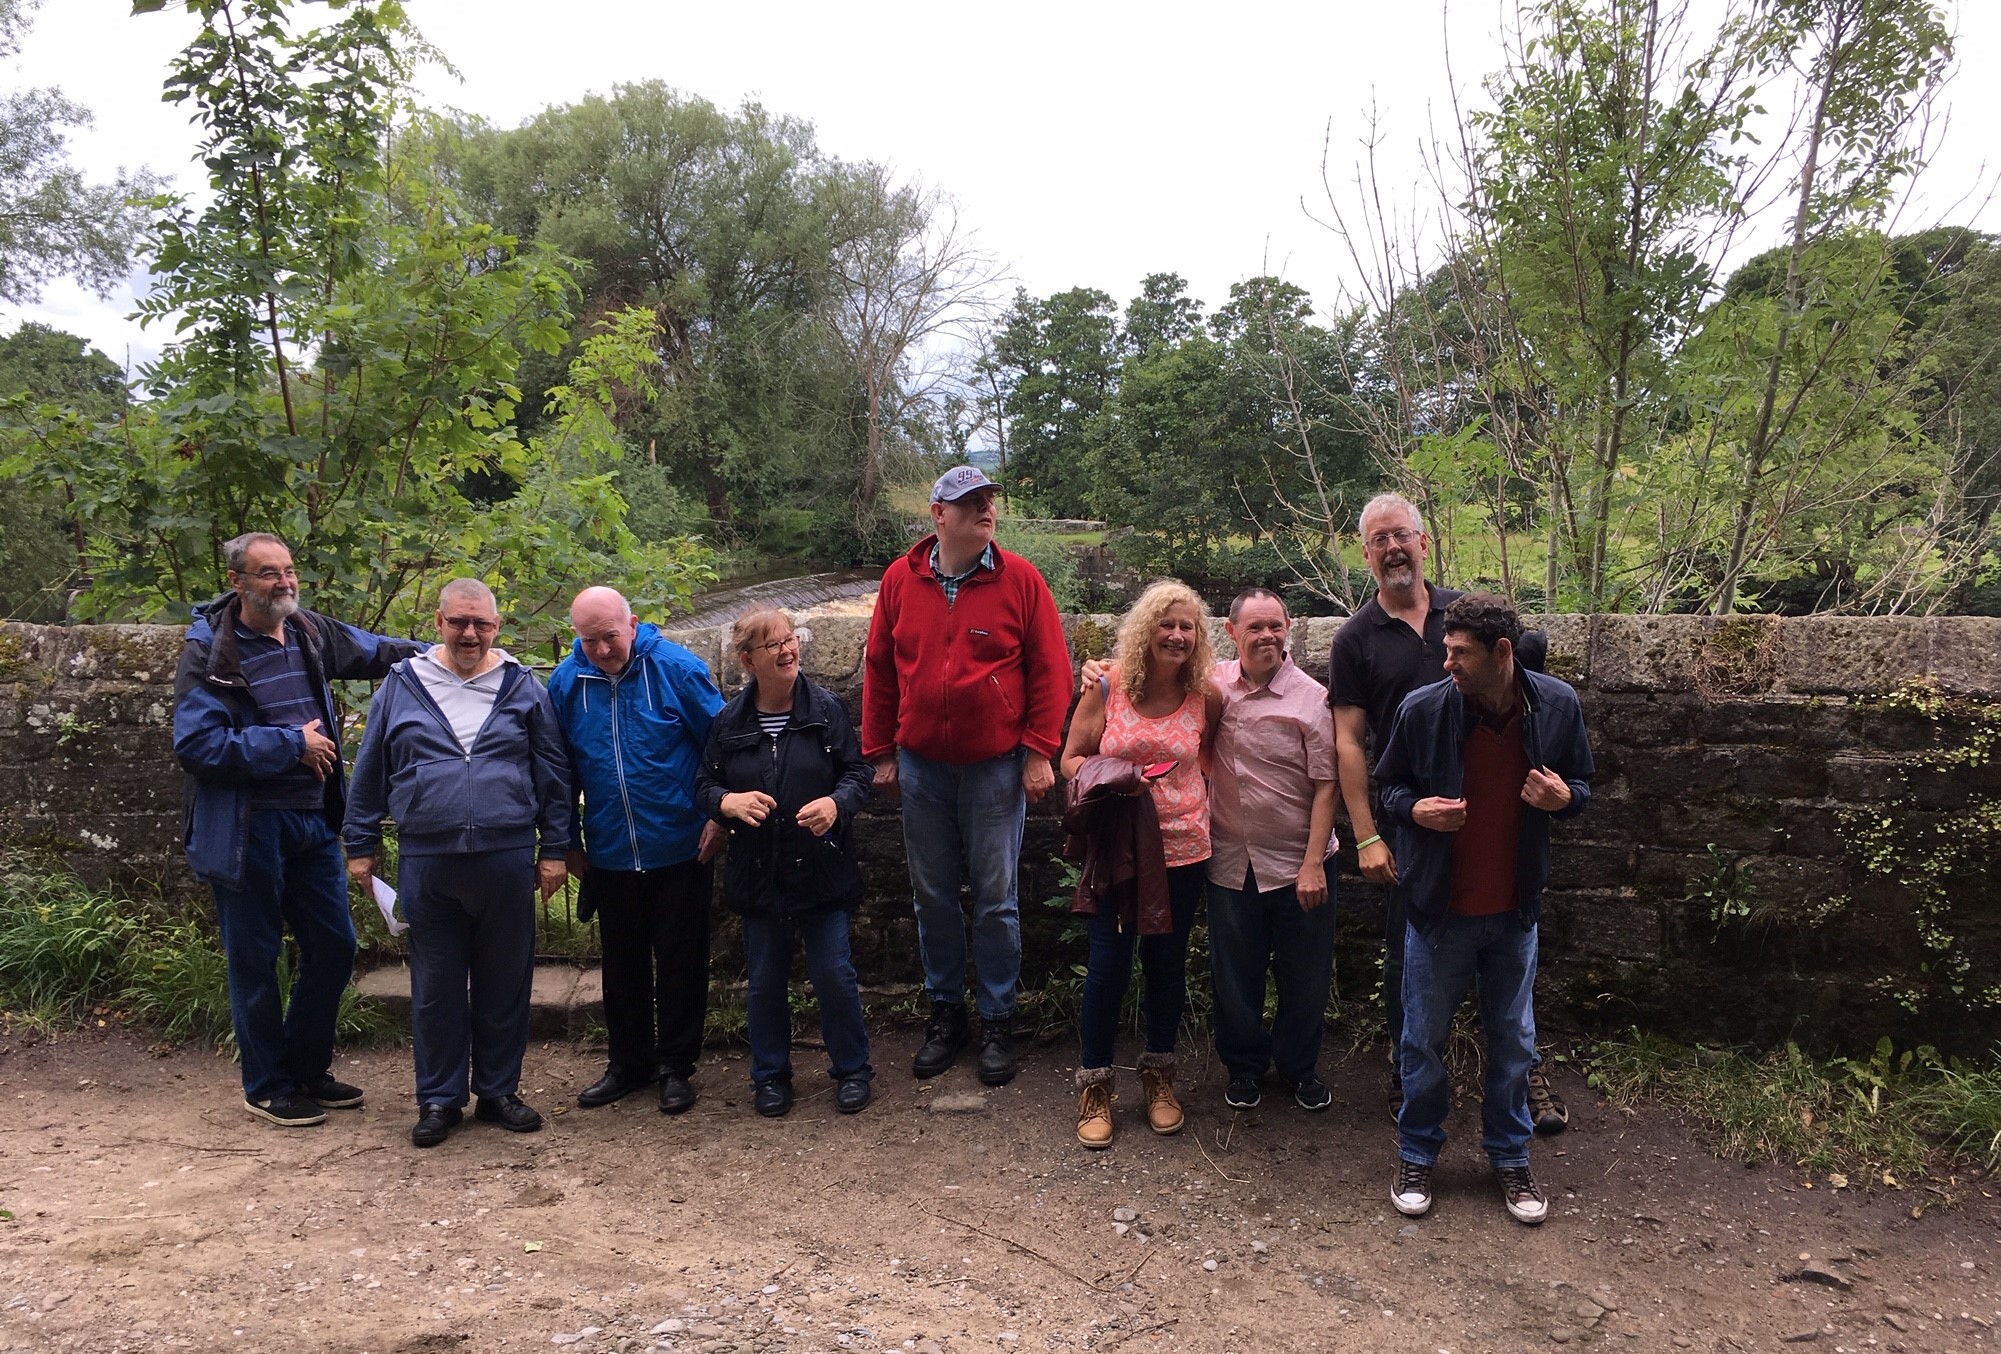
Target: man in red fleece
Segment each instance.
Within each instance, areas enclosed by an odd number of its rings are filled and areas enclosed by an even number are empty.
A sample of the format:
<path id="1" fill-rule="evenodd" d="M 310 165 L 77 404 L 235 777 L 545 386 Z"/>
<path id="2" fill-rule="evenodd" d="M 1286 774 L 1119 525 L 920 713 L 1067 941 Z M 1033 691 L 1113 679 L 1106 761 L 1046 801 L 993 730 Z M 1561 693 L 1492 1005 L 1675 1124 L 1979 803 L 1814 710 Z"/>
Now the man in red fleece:
<path id="1" fill-rule="evenodd" d="M 996 487 L 980 469 L 961 465 L 945 472 L 932 487 L 930 511 L 937 530 L 885 571 L 866 646 L 861 749 L 874 765 L 877 788 L 902 797 L 905 846 L 932 1015 L 912 1072 L 923 1079 L 949 1069 L 970 1036 L 965 990 L 968 949 L 975 969 L 981 1037 L 978 1075 L 986 1085 L 1004 1085 L 1017 1071 L 1008 1036 L 1021 964 L 1017 872 L 1027 803 L 1040 798 L 1055 782 L 1051 758 L 1060 749 L 1072 678 L 1068 647 L 1049 587 L 1030 562 L 994 544 Z M 962 880 L 973 892 L 970 938 L 959 900 Z"/>

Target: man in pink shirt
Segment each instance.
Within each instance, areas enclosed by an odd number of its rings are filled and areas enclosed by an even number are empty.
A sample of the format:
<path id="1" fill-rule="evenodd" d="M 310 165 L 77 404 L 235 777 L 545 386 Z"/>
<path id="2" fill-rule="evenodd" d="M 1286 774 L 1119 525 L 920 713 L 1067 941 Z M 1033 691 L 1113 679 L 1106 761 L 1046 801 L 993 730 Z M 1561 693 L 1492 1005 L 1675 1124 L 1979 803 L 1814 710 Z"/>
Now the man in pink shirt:
<path id="1" fill-rule="evenodd" d="M 1287 648 L 1291 621 L 1281 598 L 1258 587 L 1236 597 L 1226 625 L 1240 658 L 1215 665 L 1215 684 L 1226 700 L 1214 740 L 1211 767 L 1211 853 L 1208 872 L 1215 1043 L 1229 1076 L 1225 1102 L 1242 1111 L 1260 1104 L 1260 1080 L 1273 1069 L 1303 1110 L 1325 1110 L 1332 1097 L 1316 1071 L 1332 974 L 1335 933 L 1332 878 L 1328 869 L 1339 784 L 1334 727 L 1325 688 L 1292 663 Z M 1267 973 L 1275 979 L 1278 1006 L 1270 1029 L 1262 1022 Z"/>

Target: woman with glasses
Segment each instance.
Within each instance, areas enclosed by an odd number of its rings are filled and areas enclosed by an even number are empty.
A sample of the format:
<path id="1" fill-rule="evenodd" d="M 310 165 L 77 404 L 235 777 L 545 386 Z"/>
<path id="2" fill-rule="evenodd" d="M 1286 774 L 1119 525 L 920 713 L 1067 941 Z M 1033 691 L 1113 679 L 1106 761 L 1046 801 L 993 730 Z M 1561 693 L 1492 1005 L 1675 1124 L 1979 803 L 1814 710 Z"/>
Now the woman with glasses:
<path id="1" fill-rule="evenodd" d="M 724 869 L 724 900 L 741 918 L 748 976 L 748 1019 L 755 1109 L 766 1118 L 784 1116 L 792 1106 L 791 1013 L 787 990 L 795 935 L 801 943 L 820 1008 L 820 1023 L 840 1113 L 858 1113 L 871 1099 L 869 1046 L 849 940 L 849 913 L 861 900 L 864 884 L 849 841 L 853 816 L 872 791 L 873 769 L 863 756 L 848 712 L 838 696 L 802 676 L 799 638 L 785 612 L 765 607 L 745 614 L 734 625 L 731 645 L 750 680 L 712 724 L 697 786 L 697 805 L 730 832 Z"/>

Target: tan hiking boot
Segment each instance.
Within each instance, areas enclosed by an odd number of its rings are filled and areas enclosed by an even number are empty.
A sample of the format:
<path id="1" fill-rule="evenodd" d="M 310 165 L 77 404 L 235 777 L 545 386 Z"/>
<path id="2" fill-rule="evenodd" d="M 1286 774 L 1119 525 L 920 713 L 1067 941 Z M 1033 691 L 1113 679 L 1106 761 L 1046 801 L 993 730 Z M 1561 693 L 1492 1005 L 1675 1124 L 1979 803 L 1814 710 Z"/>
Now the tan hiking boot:
<path id="1" fill-rule="evenodd" d="M 1113 1080 L 1112 1068 L 1078 1070 L 1077 1076 L 1080 1092 L 1077 1136 L 1080 1143 L 1093 1151 L 1108 1148 L 1113 1140 L 1112 1098 Z"/>
<path id="2" fill-rule="evenodd" d="M 1144 1098 L 1149 1125 L 1156 1134 L 1171 1135 L 1180 1131 L 1185 1121 L 1173 1084 L 1176 1066 L 1173 1056 L 1147 1054 L 1142 1057 L 1140 1068 Z"/>

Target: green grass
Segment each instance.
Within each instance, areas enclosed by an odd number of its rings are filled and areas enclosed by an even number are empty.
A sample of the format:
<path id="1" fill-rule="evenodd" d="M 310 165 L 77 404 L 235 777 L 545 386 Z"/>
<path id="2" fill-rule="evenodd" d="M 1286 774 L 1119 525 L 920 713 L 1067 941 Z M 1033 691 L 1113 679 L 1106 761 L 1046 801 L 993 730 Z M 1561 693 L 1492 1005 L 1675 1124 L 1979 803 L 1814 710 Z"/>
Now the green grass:
<path id="1" fill-rule="evenodd" d="M 1814 1058 L 1792 1044 L 1764 1055 L 1686 1045 L 1634 1030 L 1628 1039 L 1597 1044 L 1587 1059 L 1590 1083 L 1621 1109 L 1649 1105 L 1682 1111 L 1699 1140 L 1720 1156 L 1890 1182 L 1951 1169 L 1969 1160 L 1990 1171 L 2001 1167 L 2001 1050 L 1981 1065 L 1943 1061 L 1929 1048 L 1896 1053 L 1886 1038 L 1867 1058 Z"/>
<path id="2" fill-rule="evenodd" d="M 11 1019 L 49 1030 L 74 1027 L 98 1012 L 152 1029 L 168 1042 L 206 1044 L 234 1052 L 225 961 L 218 933 L 204 917 L 167 918 L 142 903 L 92 886 L 69 872 L 18 856 L 0 858 L 0 1009 Z M 400 1040 L 401 1032 L 381 1011 L 350 986 L 343 995 L 336 1036 L 347 1047 L 375 1046 Z M 280 957 L 278 975 L 281 991 L 289 994 L 294 952 L 289 942 Z"/>

